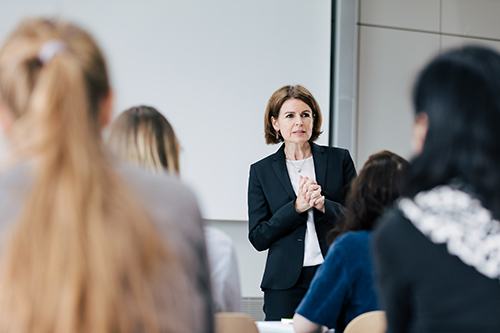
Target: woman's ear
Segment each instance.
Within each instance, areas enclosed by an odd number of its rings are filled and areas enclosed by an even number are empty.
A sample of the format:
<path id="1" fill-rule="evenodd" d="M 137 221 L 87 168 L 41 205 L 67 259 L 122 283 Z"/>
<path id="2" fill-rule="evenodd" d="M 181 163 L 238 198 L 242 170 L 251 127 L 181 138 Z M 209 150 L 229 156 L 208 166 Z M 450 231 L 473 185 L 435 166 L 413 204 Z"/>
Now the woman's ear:
<path id="1" fill-rule="evenodd" d="M 413 150 L 416 155 L 420 154 L 423 148 L 428 128 L 429 125 L 428 116 L 425 112 L 418 112 L 415 118 L 415 122 L 413 128 L 413 135 L 412 144 Z"/>
<path id="2" fill-rule="evenodd" d="M 277 133 L 279 132 L 279 128 L 278 124 L 277 119 L 275 119 L 272 115 L 271 120 L 271 122 L 273 126 L 273 127 Z"/>
<path id="3" fill-rule="evenodd" d="M 4 102 L 0 101 L 0 125 L 2 129 L 3 132 L 7 135 L 9 135 L 12 129 L 13 124 L 14 120 L 13 121 L 12 115 L 8 107 Z"/>
<path id="4" fill-rule="evenodd" d="M 100 122 L 101 128 L 107 127 L 106 126 L 110 123 L 113 111 L 113 105 L 114 95 L 112 90 L 110 89 L 108 93 L 101 103 L 100 118 Z"/>

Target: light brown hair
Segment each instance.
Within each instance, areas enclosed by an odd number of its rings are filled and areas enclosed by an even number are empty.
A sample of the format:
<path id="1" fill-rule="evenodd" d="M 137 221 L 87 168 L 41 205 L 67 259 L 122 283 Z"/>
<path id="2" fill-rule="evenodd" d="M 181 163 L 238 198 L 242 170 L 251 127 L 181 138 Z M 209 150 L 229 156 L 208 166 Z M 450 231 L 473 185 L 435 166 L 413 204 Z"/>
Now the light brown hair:
<path id="1" fill-rule="evenodd" d="M 2 100 L 15 120 L 11 135 L 15 156 L 19 159 L 31 161 L 33 176 L 30 191 L 3 251 L 0 267 L 0 332 L 172 332 L 182 330 L 176 323 L 186 322 L 179 318 L 185 309 L 182 298 L 175 296 L 188 289 L 177 275 L 179 264 L 174 252 L 159 236 L 149 218 L 104 152 L 100 136 L 102 102 L 108 96 L 110 89 L 104 57 L 95 42 L 88 34 L 72 24 L 41 19 L 23 21 L 8 38 L 0 51 L 0 91 Z M 39 59 L 39 51 L 46 42 L 53 39 L 61 40 L 67 48 L 44 63 Z"/>
<path id="2" fill-rule="evenodd" d="M 167 170 L 175 174 L 179 174 L 179 144 L 173 128 L 165 117 L 153 107 L 141 105 L 128 109 L 118 116 L 116 120 L 112 123 L 109 137 L 107 143 L 110 149 L 120 157 L 139 167 L 145 168 L 151 171 L 161 172 Z"/>
<path id="3" fill-rule="evenodd" d="M 313 116 L 313 129 L 311 137 L 309 141 L 314 142 L 318 138 L 321 133 L 322 117 L 321 111 L 319 106 L 312 94 L 304 87 L 300 85 L 288 85 L 282 87 L 275 92 L 273 94 L 269 100 L 265 112 L 264 127 L 266 143 L 269 144 L 276 144 L 283 141 L 282 136 L 274 129 L 271 118 L 278 119 L 280 110 L 284 102 L 290 99 L 298 99 L 304 102 L 311 108 Z"/>

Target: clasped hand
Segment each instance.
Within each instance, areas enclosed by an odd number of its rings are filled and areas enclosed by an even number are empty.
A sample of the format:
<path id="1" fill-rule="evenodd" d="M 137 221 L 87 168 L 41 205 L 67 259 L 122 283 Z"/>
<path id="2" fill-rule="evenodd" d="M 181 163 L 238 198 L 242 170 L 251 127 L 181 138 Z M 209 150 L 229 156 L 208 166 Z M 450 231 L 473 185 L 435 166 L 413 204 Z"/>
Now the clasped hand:
<path id="1" fill-rule="evenodd" d="M 324 207 L 325 197 L 321 195 L 321 186 L 314 180 L 304 177 L 300 176 L 299 187 L 296 201 L 295 202 L 295 209 L 299 214 L 306 211 L 312 207 L 324 213 L 325 209 Z"/>

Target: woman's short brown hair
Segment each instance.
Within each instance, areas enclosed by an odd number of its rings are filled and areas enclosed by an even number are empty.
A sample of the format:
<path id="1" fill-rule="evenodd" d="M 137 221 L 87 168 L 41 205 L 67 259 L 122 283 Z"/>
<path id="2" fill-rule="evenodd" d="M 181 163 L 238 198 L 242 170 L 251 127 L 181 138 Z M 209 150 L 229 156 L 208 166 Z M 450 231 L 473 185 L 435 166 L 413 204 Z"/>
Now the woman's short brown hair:
<path id="1" fill-rule="evenodd" d="M 283 142 L 283 137 L 274 129 L 271 118 L 277 119 L 283 103 L 289 99 L 299 99 L 308 105 L 312 110 L 314 122 L 313 125 L 313 131 L 309 142 L 315 142 L 321 133 L 322 117 L 321 111 L 319 106 L 312 94 L 304 87 L 300 85 L 287 85 L 279 89 L 273 94 L 269 100 L 265 113 L 264 125 L 266 144 L 275 144 Z"/>

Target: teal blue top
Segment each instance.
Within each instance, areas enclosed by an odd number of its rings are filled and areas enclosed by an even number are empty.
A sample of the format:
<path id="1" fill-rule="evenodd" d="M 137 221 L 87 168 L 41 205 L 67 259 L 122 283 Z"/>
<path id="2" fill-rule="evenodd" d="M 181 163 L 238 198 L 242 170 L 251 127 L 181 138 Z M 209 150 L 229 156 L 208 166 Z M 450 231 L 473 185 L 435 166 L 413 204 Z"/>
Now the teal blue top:
<path id="1" fill-rule="evenodd" d="M 304 298 L 297 308 L 296 312 L 314 323 L 335 329 L 336 332 L 342 332 L 350 321 L 362 313 L 379 310 L 377 298 L 374 287 L 370 250 L 371 231 L 347 232 L 338 237 L 330 247 L 324 262 L 318 269 Z"/>

